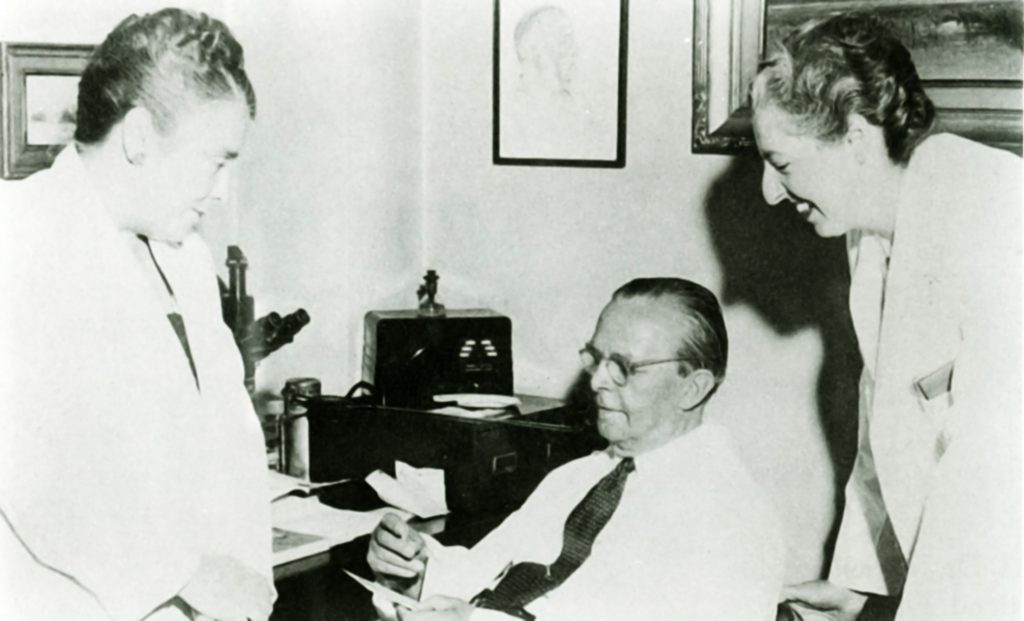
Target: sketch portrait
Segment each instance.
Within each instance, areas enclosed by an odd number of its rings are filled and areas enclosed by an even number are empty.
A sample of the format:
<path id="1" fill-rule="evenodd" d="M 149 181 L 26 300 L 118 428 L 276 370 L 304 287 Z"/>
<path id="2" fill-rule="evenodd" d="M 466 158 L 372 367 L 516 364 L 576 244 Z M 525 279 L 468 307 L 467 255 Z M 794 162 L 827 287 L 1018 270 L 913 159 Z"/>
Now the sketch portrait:
<path id="1" fill-rule="evenodd" d="M 495 96 L 495 135 L 497 163 L 522 163 L 561 162 L 567 165 L 581 161 L 615 163 L 620 152 L 620 124 L 623 117 L 620 74 L 623 51 L 620 46 L 625 30 L 621 1 L 567 0 L 500 0 L 496 3 Z"/>

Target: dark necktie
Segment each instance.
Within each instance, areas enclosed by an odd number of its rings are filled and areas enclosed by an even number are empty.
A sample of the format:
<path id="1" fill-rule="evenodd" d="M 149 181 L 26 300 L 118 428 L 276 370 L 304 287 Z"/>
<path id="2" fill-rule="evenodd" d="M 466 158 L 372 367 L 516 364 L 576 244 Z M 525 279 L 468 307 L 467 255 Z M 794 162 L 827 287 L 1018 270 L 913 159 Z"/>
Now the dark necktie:
<path id="1" fill-rule="evenodd" d="M 190 347 L 184 320 L 181 314 L 177 312 L 171 312 L 166 315 L 177 336 L 186 356 L 197 387 L 199 389 L 199 382 L 193 356 Z M 174 292 L 162 269 L 156 259 L 149 241 L 145 236 L 139 235 L 138 238 L 145 243 L 152 261 L 170 297 L 174 299 Z"/>
<path id="2" fill-rule="evenodd" d="M 528 562 L 518 563 L 509 568 L 499 583 L 492 589 L 483 590 L 471 602 L 478 607 L 498 610 L 522 619 L 534 619 L 523 607 L 563 583 L 590 555 L 595 538 L 609 521 L 617 507 L 622 495 L 626 478 L 635 468 L 633 459 L 626 457 L 593 487 L 568 516 L 563 533 L 563 547 L 558 558 L 550 565 Z"/>

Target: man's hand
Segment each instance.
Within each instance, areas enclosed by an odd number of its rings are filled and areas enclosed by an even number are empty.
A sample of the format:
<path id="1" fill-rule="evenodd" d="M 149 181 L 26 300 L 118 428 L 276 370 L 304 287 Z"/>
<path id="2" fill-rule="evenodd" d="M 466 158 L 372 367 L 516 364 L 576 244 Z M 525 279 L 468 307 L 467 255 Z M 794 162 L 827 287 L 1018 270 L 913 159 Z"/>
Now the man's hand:
<path id="1" fill-rule="evenodd" d="M 269 618 L 274 600 L 274 591 L 265 577 L 249 569 L 234 558 L 218 555 L 202 556 L 199 568 L 178 595 L 201 617 L 206 617 L 219 621 L 263 621 Z"/>
<path id="2" fill-rule="evenodd" d="M 824 580 L 817 580 L 787 586 L 783 589 L 782 596 L 785 601 L 798 603 L 807 606 L 834 621 L 855 621 L 866 603 L 867 596 L 853 591 Z"/>
<path id="3" fill-rule="evenodd" d="M 398 607 L 398 621 L 468 621 L 474 609 L 472 605 L 465 601 L 460 599 L 442 596 L 433 596 L 424 601 L 420 610 L 414 611 Z"/>
<path id="4" fill-rule="evenodd" d="M 418 532 L 407 524 L 397 514 L 387 513 L 372 533 L 367 556 L 368 563 L 375 576 L 376 581 L 393 589 L 407 593 L 414 591 L 421 581 L 425 568 L 425 542 Z"/>

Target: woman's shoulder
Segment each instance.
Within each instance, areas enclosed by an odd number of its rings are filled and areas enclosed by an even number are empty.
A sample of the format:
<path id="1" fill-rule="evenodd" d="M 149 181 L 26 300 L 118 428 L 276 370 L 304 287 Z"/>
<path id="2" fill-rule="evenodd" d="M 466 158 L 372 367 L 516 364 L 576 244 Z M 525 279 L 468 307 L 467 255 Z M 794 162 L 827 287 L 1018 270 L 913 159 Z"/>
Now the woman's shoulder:
<path id="1" fill-rule="evenodd" d="M 1020 157 L 1008 151 L 990 146 L 952 133 L 938 133 L 928 137 L 915 149 L 911 161 L 911 169 L 927 170 L 939 167 L 958 167 L 963 172 L 994 167 L 1000 169 L 1013 168 L 1019 174 L 1022 161 Z"/>
<path id="2" fill-rule="evenodd" d="M 943 133 L 930 136 L 916 149 L 908 167 L 909 177 L 904 202 L 917 206 L 925 219 L 946 220 L 949 231 L 959 228 L 970 229 L 977 225 L 986 226 L 976 221 L 982 209 L 988 220 L 1001 221 L 1006 217 L 1008 226 L 1020 209 L 1022 171 L 1024 162 L 1015 154 L 952 134 Z"/>

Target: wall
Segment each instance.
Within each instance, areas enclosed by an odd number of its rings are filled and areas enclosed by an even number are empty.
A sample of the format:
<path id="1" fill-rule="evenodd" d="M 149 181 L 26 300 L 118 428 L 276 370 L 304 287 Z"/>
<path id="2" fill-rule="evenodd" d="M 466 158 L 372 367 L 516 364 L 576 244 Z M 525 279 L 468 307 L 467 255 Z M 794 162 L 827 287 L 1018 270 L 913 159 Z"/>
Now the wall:
<path id="1" fill-rule="evenodd" d="M 257 370 L 257 389 L 278 393 L 289 376 L 321 377 L 325 392 L 342 393 L 359 378 L 363 314 L 370 308 L 413 306 L 422 258 L 420 199 L 419 9 L 407 0 L 360 2 L 294 1 L 236 2 L 229 21 L 246 47 L 248 70 L 259 99 L 258 121 L 242 160 L 237 241 L 250 260 L 251 292 L 256 297 L 257 315 L 306 308 L 313 320 L 291 343 L 265 360 Z"/>
<path id="2" fill-rule="evenodd" d="M 167 0 L 15 0 L 0 3 L 0 40 L 14 42 L 41 42 L 98 44 L 113 27 L 129 14 L 149 12 L 168 6 Z M 224 15 L 225 0 L 184 0 L 173 4 L 180 7 L 206 11 L 214 15 Z"/>
<path id="3" fill-rule="evenodd" d="M 639 275 L 679 275 L 704 283 L 724 298 L 732 345 L 728 379 L 709 407 L 709 415 L 731 427 L 754 473 L 770 488 L 783 516 L 791 556 L 790 579 L 817 577 L 823 562 L 822 544 L 831 529 L 835 488 L 829 450 L 848 460 L 851 439 L 848 402 L 857 360 L 842 320 L 843 277 L 841 247 L 819 241 L 786 212 L 770 213 L 759 197 L 760 164 L 748 159 L 690 154 L 691 3 L 645 0 L 630 2 L 628 79 L 627 164 L 623 170 L 505 166 L 491 164 L 492 3 L 471 0 L 424 3 L 424 196 L 427 264 L 441 273 L 441 300 L 450 307 L 483 306 L 508 314 L 513 320 L 516 384 L 519 391 L 562 396 L 576 378 L 577 351 L 590 336 L 598 313 L 615 287 Z"/>

